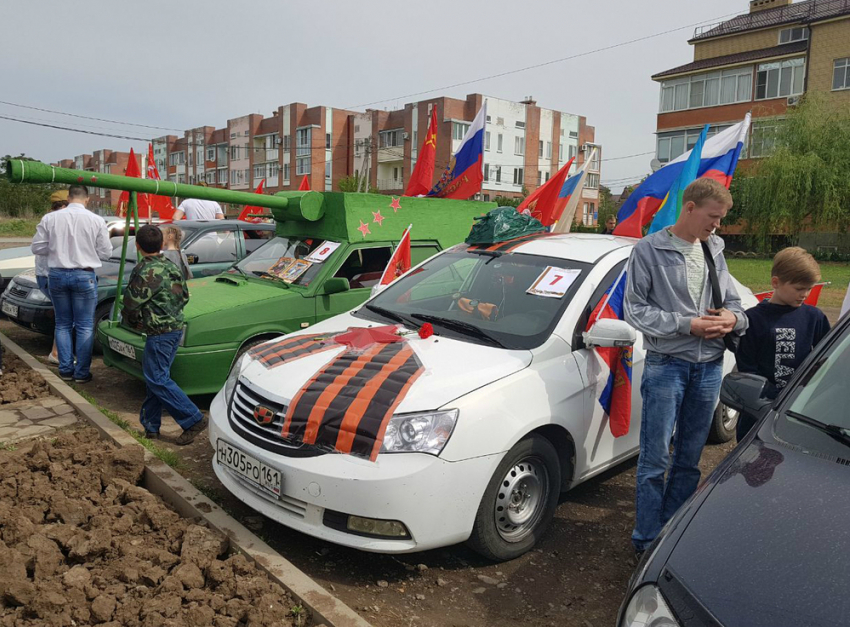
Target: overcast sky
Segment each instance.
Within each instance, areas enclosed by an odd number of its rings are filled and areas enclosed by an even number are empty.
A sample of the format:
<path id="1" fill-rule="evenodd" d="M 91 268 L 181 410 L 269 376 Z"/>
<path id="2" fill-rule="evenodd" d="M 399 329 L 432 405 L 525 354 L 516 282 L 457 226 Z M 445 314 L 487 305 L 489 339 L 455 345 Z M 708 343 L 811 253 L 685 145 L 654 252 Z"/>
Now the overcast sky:
<path id="1" fill-rule="evenodd" d="M 460 97 L 476 92 L 516 101 L 531 94 L 540 106 L 585 115 L 595 128 L 606 159 L 655 150 L 654 134 L 659 90 L 650 75 L 692 60 L 692 26 L 648 40 L 514 74 L 449 88 L 445 87 L 662 32 L 747 11 L 748 0 L 633 0 L 485 2 L 379 0 L 306 2 L 255 0 L 244 2 L 209 0 L 81 1 L 38 0 L 29 2 L 6 2 L 0 12 L 0 100 L 77 114 L 177 129 L 208 125 L 220 128 L 231 118 L 250 113 L 269 115 L 275 107 L 295 101 L 342 108 L 393 108 L 434 95 Z M 102 148 L 145 150 L 147 144 L 33 126 L 0 119 L 0 155 L 25 153 L 42 161 L 54 161 Z M 0 115 L 128 136 L 154 137 L 169 131 L 110 124 L 0 105 Z M 604 162 L 602 180 L 618 191 L 625 181 L 647 173 L 652 155 Z"/>

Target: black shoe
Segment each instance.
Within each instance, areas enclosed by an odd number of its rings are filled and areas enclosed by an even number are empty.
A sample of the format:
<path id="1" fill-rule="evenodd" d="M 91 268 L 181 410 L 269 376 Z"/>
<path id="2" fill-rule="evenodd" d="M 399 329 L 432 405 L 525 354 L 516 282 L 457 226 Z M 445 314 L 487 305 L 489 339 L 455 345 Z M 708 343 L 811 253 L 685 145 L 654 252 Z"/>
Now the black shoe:
<path id="1" fill-rule="evenodd" d="M 160 438 L 160 433 L 158 432 L 154 432 L 146 430 L 144 432 L 144 436 L 146 439 L 153 440 L 159 440 Z"/>
<path id="2" fill-rule="evenodd" d="M 74 377 L 73 379 L 75 383 L 80 384 L 85 384 L 91 381 L 92 381 L 93 377 L 91 373 L 89 373 L 86 377 L 80 378 Z"/>
<path id="3" fill-rule="evenodd" d="M 187 429 L 177 438 L 176 443 L 178 445 L 187 445 L 193 442 L 197 436 L 199 434 L 208 426 L 208 417 L 202 417 L 202 419 Z"/>
<path id="4" fill-rule="evenodd" d="M 73 381 L 74 377 L 73 373 L 63 373 L 59 372 L 59 375 L 62 380 L 67 381 Z"/>
<path id="5" fill-rule="evenodd" d="M 644 555 L 646 551 L 645 550 L 635 549 L 635 551 L 634 555 L 636 564 L 639 564 Z"/>

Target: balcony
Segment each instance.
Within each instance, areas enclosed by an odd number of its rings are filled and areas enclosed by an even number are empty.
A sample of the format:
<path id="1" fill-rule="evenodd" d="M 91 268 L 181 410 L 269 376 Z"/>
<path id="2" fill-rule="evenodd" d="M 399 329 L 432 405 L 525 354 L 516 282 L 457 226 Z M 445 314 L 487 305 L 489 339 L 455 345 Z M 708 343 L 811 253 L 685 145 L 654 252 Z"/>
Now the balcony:
<path id="1" fill-rule="evenodd" d="M 402 179 L 377 179 L 377 186 L 379 190 L 386 191 L 390 191 L 403 190 L 403 183 Z"/>

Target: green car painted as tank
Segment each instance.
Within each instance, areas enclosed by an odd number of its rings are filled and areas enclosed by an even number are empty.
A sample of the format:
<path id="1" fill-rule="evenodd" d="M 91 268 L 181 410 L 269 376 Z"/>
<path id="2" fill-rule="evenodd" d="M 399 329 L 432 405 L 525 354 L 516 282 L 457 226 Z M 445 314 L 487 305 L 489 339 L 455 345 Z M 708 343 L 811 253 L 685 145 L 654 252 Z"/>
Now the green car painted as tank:
<path id="1" fill-rule="evenodd" d="M 415 265 L 449 246 L 462 242 L 476 218 L 496 206 L 492 203 L 421 198 L 394 198 L 379 194 L 321 193 L 321 210 L 273 209 L 277 236 L 222 274 L 189 281 L 190 300 L 186 308 L 184 337 L 172 367 L 171 376 L 187 394 L 213 394 L 221 388 L 237 356 L 257 343 L 310 326 L 322 320 L 350 310 L 369 298 L 372 287 L 377 284 L 406 227 L 411 224 L 411 263 Z M 97 328 L 106 363 L 141 379 L 145 337 L 111 320 Z"/>

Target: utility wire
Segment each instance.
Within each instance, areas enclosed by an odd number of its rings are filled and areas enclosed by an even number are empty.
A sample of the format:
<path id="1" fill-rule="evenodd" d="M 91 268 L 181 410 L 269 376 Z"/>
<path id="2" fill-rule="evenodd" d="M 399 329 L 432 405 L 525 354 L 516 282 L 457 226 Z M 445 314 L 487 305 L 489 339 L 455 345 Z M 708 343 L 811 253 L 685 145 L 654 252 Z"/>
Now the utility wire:
<path id="1" fill-rule="evenodd" d="M 150 142 L 151 140 L 147 138 L 134 137 L 79 129 L 26 120 L 0 115 L 0 119 L 2 119 L 31 125 L 68 131 L 93 135 L 124 139 L 142 142 Z"/>
<path id="2" fill-rule="evenodd" d="M 50 113 L 78 118 L 105 122 L 122 125 L 161 130 L 169 130 L 183 132 L 183 130 L 169 127 L 165 127 L 113 120 L 70 113 L 54 110 L 4 101 L 0 101 L 0 104 Z"/>

